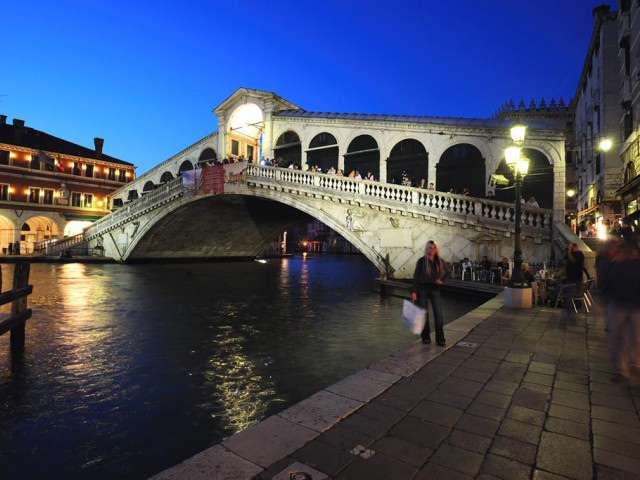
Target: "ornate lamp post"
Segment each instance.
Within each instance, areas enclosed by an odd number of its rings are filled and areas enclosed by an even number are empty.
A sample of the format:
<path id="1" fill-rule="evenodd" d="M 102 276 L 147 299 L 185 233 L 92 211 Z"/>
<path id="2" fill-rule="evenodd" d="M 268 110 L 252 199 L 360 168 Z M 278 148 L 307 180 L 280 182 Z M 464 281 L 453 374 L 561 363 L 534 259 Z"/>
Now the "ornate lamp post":
<path id="1" fill-rule="evenodd" d="M 507 164 L 514 174 L 515 186 L 515 229 L 514 252 L 514 266 L 512 274 L 508 284 L 509 289 L 528 289 L 529 287 L 524 280 L 521 266 L 522 262 L 521 235 L 521 190 L 523 178 L 528 173 L 529 161 L 527 158 L 523 157 L 521 152 L 526 132 L 526 125 L 516 124 L 510 130 L 512 140 L 514 145 L 510 146 L 505 149 L 505 158 Z M 508 295 L 510 299 L 514 299 L 511 306 L 520 306 L 523 302 L 524 292 L 520 292 L 518 296 L 520 300 L 515 302 L 514 295 Z"/>

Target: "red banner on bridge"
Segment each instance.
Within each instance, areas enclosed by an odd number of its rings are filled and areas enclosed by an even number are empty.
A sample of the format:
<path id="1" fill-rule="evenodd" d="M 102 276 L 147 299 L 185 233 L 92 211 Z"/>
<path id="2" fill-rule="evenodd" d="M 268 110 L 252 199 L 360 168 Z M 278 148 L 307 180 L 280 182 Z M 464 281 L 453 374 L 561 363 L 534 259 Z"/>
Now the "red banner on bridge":
<path id="1" fill-rule="evenodd" d="M 218 166 L 214 166 L 204 167 L 202 170 L 202 194 L 217 193 L 224 193 L 224 169 L 222 165 Z"/>

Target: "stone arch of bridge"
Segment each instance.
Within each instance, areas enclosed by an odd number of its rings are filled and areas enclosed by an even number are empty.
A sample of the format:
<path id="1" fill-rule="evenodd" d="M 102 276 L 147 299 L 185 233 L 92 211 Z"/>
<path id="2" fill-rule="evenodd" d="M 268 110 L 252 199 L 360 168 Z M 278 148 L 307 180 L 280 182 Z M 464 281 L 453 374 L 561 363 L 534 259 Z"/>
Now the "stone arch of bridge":
<path id="1" fill-rule="evenodd" d="M 452 188 L 455 193 L 463 194 L 463 188 L 469 188 L 471 196 L 482 197 L 486 194 L 486 167 L 487 161 L 485 156 L 482 151 L 473 144 L 461 141 L 450 146 L 441 153 L 436 165 L 436 189 L 440 191 L 447 191 Z"/>
<path id="2" fill-rule="evenodd" d="M 277 191 L 259 189 L 241 194 L 226 194 L 222 196 L 249 197 L 277 202 L 288 206 L 322 222 L 341 235 L 356 248 L 384 274 L 389 274 L 393 273 L 386 260 L 374 247 L 363 240 L 358 234 L 347 227 L 346 217 L 349 213 L 345 207 L 345 219 L 340 219 L 323 211 L 315 206 L 297 200 L 293 197 Z M 177 211 L 184 212 L 183 207 L 196 204 L 207 199 L 211 199 L 215 195 L 204 195 L 204 196 L 185 198 L 167 205 L 161 214 L 157 215 L 138 230 L 133 240 L 122 254 L 121 260 L 127 262 L 145 237 Z M 265 236 L 256 247 L 256 254 L 261 247 L 273 238 Z M 280 231 L 274 230 L 273 236 L 277 235 Z"/>

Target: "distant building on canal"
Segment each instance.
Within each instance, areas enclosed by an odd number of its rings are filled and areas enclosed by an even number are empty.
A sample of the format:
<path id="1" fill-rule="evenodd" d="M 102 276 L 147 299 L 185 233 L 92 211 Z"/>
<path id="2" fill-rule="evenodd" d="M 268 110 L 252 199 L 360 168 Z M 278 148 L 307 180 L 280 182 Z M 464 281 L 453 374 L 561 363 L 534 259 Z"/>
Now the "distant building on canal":
<path id="1" fill-rule="evenodd" d="M 109 213 L 111 205 L 108 195 L 135 178 L 135 165 L 102 153 L 104 139 L 94 138 L 94 149 L 84 147 L 27 126 L 23 120 L 15 119 L 9 124 L 5 115 L 0 115 L 0 253 L 15 253 L 15 245 L 19 242 L 21 253 L 31 253 L 43 241 L 77 234 L 90 223 Z"/>

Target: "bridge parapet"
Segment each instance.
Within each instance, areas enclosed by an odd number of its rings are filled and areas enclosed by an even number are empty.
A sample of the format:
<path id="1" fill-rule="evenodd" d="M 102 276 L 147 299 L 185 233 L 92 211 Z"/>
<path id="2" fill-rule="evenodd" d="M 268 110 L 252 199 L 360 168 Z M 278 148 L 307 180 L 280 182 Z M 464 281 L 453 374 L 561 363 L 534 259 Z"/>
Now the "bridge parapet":
<path id="1" fill-rule="evenodd" d="M 365 205 L 399 211 L 401 215 L 407 213 L 420 215 L 429 214 L 468 224 L 482 226 L 504 231 L 512 231 L 515 217 L 514 204 L 490 200 L 373 181 L 361 180 L 320 173 L 253 165 L 248 165 L 246 181 L 249 186 L 259 186 L 267 188 L 280 188 L 293 185 L 300 189 L 300 194 L 321 196 L 327 199 L 352 202 L 361 206 Z M 553 224 L 553 210 L 523 206 L 521 223 L 524 234 L 536 237 L 550 238 Z"/>

